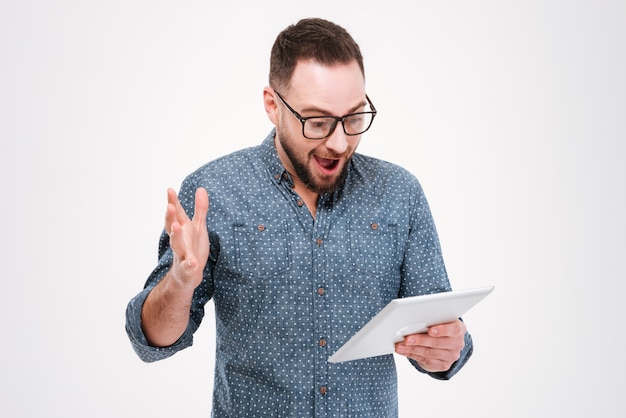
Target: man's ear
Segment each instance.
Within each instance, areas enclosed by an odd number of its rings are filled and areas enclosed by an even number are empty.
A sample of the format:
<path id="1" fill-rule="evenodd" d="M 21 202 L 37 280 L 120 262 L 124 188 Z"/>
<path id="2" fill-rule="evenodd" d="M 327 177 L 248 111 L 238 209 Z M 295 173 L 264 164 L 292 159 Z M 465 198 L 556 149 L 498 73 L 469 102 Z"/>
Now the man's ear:
<path id="1" fill-rule="evenodd" d="M 263 100 L 266 113 L 273 125 L 277 126 L 279 121 L 278 112 L 278 99 L 274 91 L 271 87 L 268 86 L 263 89 Z"/>

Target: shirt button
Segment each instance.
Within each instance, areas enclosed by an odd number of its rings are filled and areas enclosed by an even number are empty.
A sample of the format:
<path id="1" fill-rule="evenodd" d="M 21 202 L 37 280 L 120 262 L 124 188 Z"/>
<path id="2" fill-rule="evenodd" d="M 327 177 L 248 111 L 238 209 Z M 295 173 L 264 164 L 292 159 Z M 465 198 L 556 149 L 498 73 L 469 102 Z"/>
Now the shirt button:
<path id="1" fill-rule="evenodd" d="M 276 173 L 274 176 L 275 179 L 277 180 L 281 177 L 280 174 Z"/>
<path id="2" fill-rule="evenodd" d="M 321 238 L 317 238 L 316 243 L 319 246 L 321 246 L 323 241 Z"/>
<path id="3" fill-rule="evenodd" d="M 263 224 L 259 224 L 257 228 L 259 231 L 263 231 L 265 230 L 265 226 Z"/>
<path id="4" fill-rule="evenodd" d="M 327 392 L 327 387 L 325 386 L 321 386 L 319 390 L 322 395 L 325 395 Z"/>
<path id="5" fill-rule="evenodd" d="M 322 347 L 326 346 L 326 342 L 327 343 L 325 339 L 320 339 L 319 342 L 319 346 Z"/>
<path id="6" fill-rule="evenodd" d="M 317 290 L 317 294 L 321 296 L 325 294 L 325 289 L 323 287 L 319 287 Z"/>
<path id="7" fill-rule="evenodd" d="M 379 226 L 379 224 L 375 222 L 374 221 L 371 225 L 371 227 L 373 230 L 377 230 Z"/>
<path id="8" fill-rule="evenodd" d="M 305 204 L 304 203 L 302 199 L 298 199 L 297 202 L 296 202 L 299 207 L 301 207 Z"/>

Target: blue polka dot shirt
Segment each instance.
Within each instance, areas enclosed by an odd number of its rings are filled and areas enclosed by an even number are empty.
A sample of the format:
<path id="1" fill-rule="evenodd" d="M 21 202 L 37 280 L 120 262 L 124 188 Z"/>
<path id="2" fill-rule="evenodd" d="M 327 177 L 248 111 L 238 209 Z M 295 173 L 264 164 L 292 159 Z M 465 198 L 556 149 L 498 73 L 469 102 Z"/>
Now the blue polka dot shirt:
<path id="1" fill-rule="evenodd" d="M 170 347 L 151 347 L 142 332 L 140 314 L 146 296 L 166 274 L 172 262 L 172 253 L 166 232 L 160 238 L 158 264 L 149 277 L 143 290 L 128 303 L 126 329 L 134 349 L 142 360 L 149 362 L 164 359 L 189 346 L 204 316 L 204 306 L 212 298 L 215 306 L 216 346 L 213 403 L 213 417 L 278 417 L 397 417 L 397 377 L 393 354 L 333 364 L 326 360 L 393 298 L 448 291 L 450 287 L 434 223 L 424 194 L 416 178 L 406 170 L 390 163 L 356 153 L 351 160 L 345 182 L 337 191 L 320 196 L 315 219 L 295 191 L 290 177 L 276 155 L 273 130 L 261 145 L 242 150 L 210 162 L 189 175 L 182 184 L 178 197 L 189 216 L 193 216 L 195 191 L 199 186 L 207 189 L 210 201 L 207 224 L 211 247 L 202 282 L 195 291 L 187 331 Z M 472 351 L 472 338 L 467 333 L 461 358 L 446 373 L 429 373 L 434 378 L 448 379 L 464 365 Z M 411 361 L 417 370 L 424 372 L 417 364 Z"/>

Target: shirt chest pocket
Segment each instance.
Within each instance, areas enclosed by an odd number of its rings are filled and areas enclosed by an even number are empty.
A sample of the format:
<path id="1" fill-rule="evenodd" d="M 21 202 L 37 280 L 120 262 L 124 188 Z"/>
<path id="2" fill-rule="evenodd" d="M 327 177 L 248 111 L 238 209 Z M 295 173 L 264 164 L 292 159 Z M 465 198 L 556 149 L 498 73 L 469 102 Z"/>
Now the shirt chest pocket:
<path id="1" fill-rule="evenodd" d="M 383 275 L 392 271 L 396 268 L 397 264 L 398 244 L 398 229 L 396 224 L 392 224 L 374 221 L 370 223 L 354 223 L 350 226 L 349 233 L 349 240 L 350 252 L 353 265 L 356 270 L 370 274 L 379 275 Z"/>
<path id="2" fill-rule="evenodd" d="M 289 229 L 284 222 L 250 222 L 246 223 L 235 223 L 233 227 L 235 254 L 235 266 L 239 272 L 249 277 L 270 277 L 287 271 L 291 264 L 291 248 L 289 240 Z"/>

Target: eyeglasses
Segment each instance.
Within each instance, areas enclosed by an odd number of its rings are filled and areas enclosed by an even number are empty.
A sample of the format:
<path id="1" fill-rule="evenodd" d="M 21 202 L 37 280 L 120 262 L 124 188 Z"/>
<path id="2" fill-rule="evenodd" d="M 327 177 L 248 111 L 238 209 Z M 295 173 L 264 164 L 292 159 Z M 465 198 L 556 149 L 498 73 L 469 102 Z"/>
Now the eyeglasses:
<path id="1" fill-rule="evenodd" d="M 276 94 L 285 106 L 302 124 L 302 133 L 305 138 L 315 140 L 320 140 L 329 137 L 334 131 L 338 123 L 341 122 L 345 134 L 349 136 L 354 136 L 359 135 L 365 132 L 370 128 L 377 111 L 367 95 L 366 98 L 372 111 L 352 113 L 341 117 L 331 116 L 323 116 L 303 117 L 290 106 L 276 90 Z"/>

